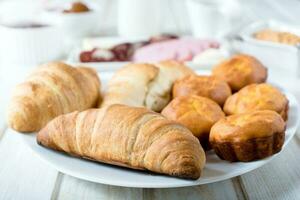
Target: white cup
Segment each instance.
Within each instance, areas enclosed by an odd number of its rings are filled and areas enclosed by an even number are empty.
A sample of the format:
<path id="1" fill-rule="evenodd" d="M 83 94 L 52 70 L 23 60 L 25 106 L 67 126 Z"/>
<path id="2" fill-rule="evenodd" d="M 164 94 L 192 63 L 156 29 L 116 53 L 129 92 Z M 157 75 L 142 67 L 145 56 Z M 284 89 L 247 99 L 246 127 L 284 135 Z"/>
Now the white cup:
<path id="1" fill-rule="evenodd" d="M 195 37 L 206 38 L 219 38 L 226 34 L 232 27 L 232 22 L 240 16 L 240 6 L 236 1 L 232 0 L 223 1 L 219 0 L 186 0 L 186 4 L 191 26 L 192 32 Z"/>
<path id="2" fill-rule="evenodd" d="M 49 25 L 38 27 L 29 27 L 25 28 L 17 27 L 10 27 L 14 24 L 2 24 L 0 27 L 0 32 L 1 36 L 0 41 L 1 45 L 0 52 L 0 58 L 1 64 L 18 65 L 18 64 L 27 65 L 35 65 L 40 63 L 57 59 L 62 56 L 62 50 L 63 50 L 61 33 L 57 27 Z M 43 22 L 39 23 L 43 25 Z"/>
<path id="3" fill-rule="evenodd" d="M 162 11 L 161 6 L 161 0 L 119 0 L 118 3 L 118 31 L 119 35 L 126 38 L 139 37 L 149 37 L 154 35 L 158 35 L 161 31 L 161 20 L 162 22 L 161 15 Z"/>

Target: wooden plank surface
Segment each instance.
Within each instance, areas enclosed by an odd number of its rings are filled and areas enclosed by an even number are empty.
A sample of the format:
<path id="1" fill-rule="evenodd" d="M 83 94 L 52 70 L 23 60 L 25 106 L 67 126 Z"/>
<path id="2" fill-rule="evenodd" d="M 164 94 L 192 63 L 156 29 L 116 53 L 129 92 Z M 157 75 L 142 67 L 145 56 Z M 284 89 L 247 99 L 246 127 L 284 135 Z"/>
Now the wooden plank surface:
<path id="1" fill-rule="evenodd" d="M 148 189 L 132 188 L 111 186 L 84 181 L 64 174 L 60 185 L 60 189 L 57 193 L 57 199 L 66 200 L 71 200 L 80 197 L 80 199 L 123 199 L 136 200 L 142 199 L 146 200 L 155 199 L 161 200 L 192 199 L 228 199 L 233 200 L 243 196 L 243 195 L 236 194 L 233 182 L 229 180 L 211 184 L 200 186 L 179 188 L 163 189 Z"/>
<path id="2" fill-rule="evenodd" d="M 242 186 L 246 193 L 249 199 L 289 199 L 293 200 L 300 199 L 300 158 L 299 154 L 300 150 L 300 140 L 297 134 L 286 149 L 276 158 L 268 164 L 254 171 L 241 176 L 241 180 Z"/>
<path id="3" fill-rule="evenodd" d="M 23 143 L 18 136 L 18 135 L 9 131 L 6 131 L 0 142 L 0 199 L 2 200 L 13 199 L 11 200 L 20 199 L 37 199 L 39 200 L 50 199 L 52 194 L 57 175 L 57 171 L 52 168 L 44 163 L 35 156 Z"/>

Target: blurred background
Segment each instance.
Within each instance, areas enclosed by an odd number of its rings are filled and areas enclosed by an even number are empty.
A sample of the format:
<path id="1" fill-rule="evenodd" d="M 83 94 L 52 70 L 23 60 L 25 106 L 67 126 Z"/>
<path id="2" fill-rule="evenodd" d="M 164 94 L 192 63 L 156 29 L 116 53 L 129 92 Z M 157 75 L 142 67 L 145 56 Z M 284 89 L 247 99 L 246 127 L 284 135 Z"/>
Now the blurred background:
<path id="1" fill-rule="evenodd" d="M 251 35 L 260 29 L 272 29 L 300 35 L 299 29 L 300 25 L 300 0 L 283 1 L 279 0 L 228 0 L 224 1 L 218 0 L 124 0 L 86 0 L 82 1 L 60 0 L 0 0 L 0 78 L 4 85 L 13 85 L 23 79 L 28 72 L 41 63 L 56 60 L 62 60 L 72 63 L 86 63 L 100 70 L 114 70 L 121 66 L 120 62 L 141 61 L 157 61 L 161 59 L 175 59 L 185 62 L 196 68 L 210 68 L 215 64 L 235 52 L 247 53 L 259 58 L 269 69 L 271 74 L 298 79 L 299 53 L 295 45 L 261 44 L 254 41 Z M 167 40 L 174 40 L 169 44 L 157 44 Z"/>
<path id="2" fill-rule="evenodd" d="M 130 8 L 134 10 L 137 5 L 133 4 L 145 4 L 145 7 L 149 8 L 150 4 L 157 4 L 157 8 L 152 7 L 152 8 L 148 14 L 152 17 L 156 15 L 161 15 L 161 32 L 174 32 L 184 34 L 191 33 L 191 27 L 188 16 L 188 12 L 186 6 L 186 0 L 177 1 L 175 0 L 154 0 L 152 1 L 142 0 L 86 0 L 81 2 L 96 4 L 99 10 L 100 15 L 95 24 L 98 29 L 98 34 L 102 35 L 113 34 L 117 35 L 118 21 L 118 5 L 124 1 L 124 4 L 130 4 L 127 9 Z M 280 0 L 235 0 L 239 5 L 243 7 L 243 16 L 250 20 L 261 20 L 274 19 L 291 23 L 299 24 L 299 20 L 300 15 L 299 8 L 299 0 L 290 0 L 287 2 Z M 38 14 L 42 13 L 42 9 L 50 5 L 60 5 L 63 7 L 70 2 L 73 1 L 69 0 L 0 0 L 0 15 L 1 19 L 8 17 L 10 18 L 27 17 L 39 18 Z"/>

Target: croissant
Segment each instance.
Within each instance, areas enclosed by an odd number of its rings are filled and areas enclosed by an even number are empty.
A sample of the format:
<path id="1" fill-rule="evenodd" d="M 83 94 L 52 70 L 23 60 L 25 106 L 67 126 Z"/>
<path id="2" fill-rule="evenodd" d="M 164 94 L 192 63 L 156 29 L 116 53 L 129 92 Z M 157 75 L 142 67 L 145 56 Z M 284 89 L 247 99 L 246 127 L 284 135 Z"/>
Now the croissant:
<path id="1" fill-rule="evenodd" d="M 124 67 L 115 73 L 112 79 L 109 81 L 107 90 L 104 95 L 104 99 L 101 105 L 101 107 L 113 104 L 122 104 L 132 106 L 142 107 L 146 107 L 154 111 L 159 112 L 170 102 L 171 98 L 171 92 L 173 84 L 176 80 L 183 77 L 187 75 L 194 74 L 192 70 L 180 63 L 175 61 L 163 61 L 156 64 L 130 64 Z"/>
<path id="2" fill-rule="evenodd" d="M 159 112 L 171 101 L 172 95 L 172 88 L 174 84 L 177 79 L 180 79 L 188 75 L 191 75 L 196 74 L 191 69 L 179 62 L 169 60 L 171 61 L 163 61 L 156 64 L 154 65 L 159 68 L 159 72 L 154 80 L 149 84 L 148 89 L 147 95 L 145 101 L 146 107 L 157 112 Z"/>
<path id="3" fill-rule="evenodd" d="M 122 68 L 115 73 L 108 83 L 107 89 L 104 93 L 103 99 L 101 107 L 103 107 L 114 104 L 122 104 L 132 106 L 144 106 L 144 101 L 146 97 L 147 91 L 147 85 L 156 77 L 159 72 L 158 68 L 151 64 L 146 64 L 130 64 Z"/>
<path id="4" fill-rule="evenodd" d="M 77 156 L 105 163 L 141 170 L 148 170 L 159 173 L 174 176 L 191 179 L 195 179 L 199 178 L 205 163 L 205 154 L 197 138 L 185 127 L 173 121 L 166 119 L 162 115 L 141 107 L 131 107 L 124 105 L 115 104 L 99 109 L 91 109 L 81 112 L 75 112 L 59 116 L 47 124 L 37 135 L 37 142 L 43 146 Z"/>
<path id="5" fill-rule="evenodd" d="M 52 119 L 59 115 L 71 112 L 77 110 L 84 110 L 96 106 L 99 97 L 100 83 L 96 71 L 87 67 L 81 67 L 75 68 L 60 62 L 53 62 L 41 66 L 28 77 L 24 83 L 22 83 L 15 88 L 13 95 L 8 108 L 7 117 L 9 126 L 14 129 L 21 132 L 31 132 L 38 131 L 48 123 Z"/>

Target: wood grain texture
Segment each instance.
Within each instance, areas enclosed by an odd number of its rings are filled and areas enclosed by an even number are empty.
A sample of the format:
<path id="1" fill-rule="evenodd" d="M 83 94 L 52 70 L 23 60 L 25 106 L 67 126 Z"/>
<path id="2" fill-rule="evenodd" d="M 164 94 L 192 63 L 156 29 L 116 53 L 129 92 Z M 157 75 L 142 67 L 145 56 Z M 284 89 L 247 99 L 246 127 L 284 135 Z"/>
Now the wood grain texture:
<path id="1" fill-rule="evenodd" d="M 7 131 L 6 131 L 0 143 L 0 200 L 15 199 L 50 199 L 51 195 L 57 175 L 57 171 L 52 168 L 41 161 L 24 145 L 20 139 L 17 134 Z"/>
<path id="2" fill-rule="evenodd" d="M 254 171 L 241 176 L 241 182 L 243 187 L 247 193 L 249 199 L 300 199 L 300 167 L 299 169 L 300 158 L 299 154 L 300 148 L 300 139 L 296 136 L 291 142 L 287 148 L 276 158 L 268 164 Z"/>
<path id="3" fill-rule="evenodd" d="M 225 181 L 219 182 L 216 183 L 198 186 L 192 187 L 177 188 L 167 189 L 152 189 L 154 199 L 163 200 L 186 199 L 192 199 L 190 200 L 197 199 L 228 199 L 233 200 L 237 199 L 237 195 L 235 192 L 233 183 L 229 180 Z"/>
<path id="4" fill-rule="evenodd" d="M 62 179 L 61 186 L 56 199 L 67 200 L 72 200 L 78 198 L 84 200 L 97 199 L 101 200 L 112 199 L 122 199 L 135 200 L 141 199 L 142 195 L 143 189 L 139 189 L 120 187 L 111 186 L 84 181 L 67 175 L 64 175 Z"/>
<path id="5" fill-rule="evenodd" d="M 64 174 L 62 181 L 60 189 L 57 195 L 58 199 L 68 200 L 69 199 L 71 200 L 80 197 L 80 199 L 128 199 L 132 200 L 139 199 L 149 200 L 154 199 L 162 200 L 189 199 L 238 199 L 234 189 L 234 185 L 230 180 L 217 183 L 200 186 L 179 188 L 167 189 L 149 189 L 131 188 L 111 186 L 84 181 Z"/>

